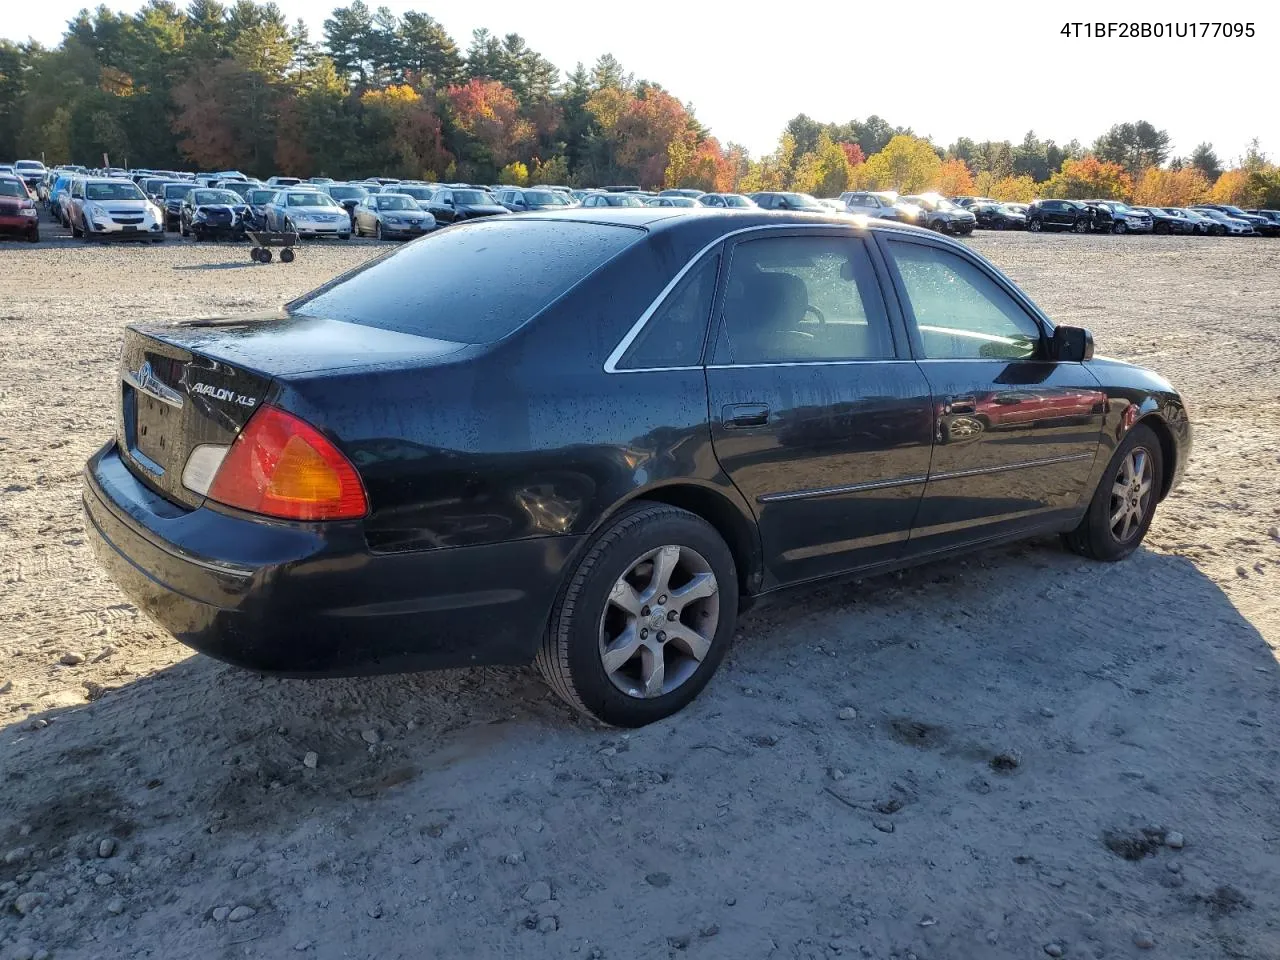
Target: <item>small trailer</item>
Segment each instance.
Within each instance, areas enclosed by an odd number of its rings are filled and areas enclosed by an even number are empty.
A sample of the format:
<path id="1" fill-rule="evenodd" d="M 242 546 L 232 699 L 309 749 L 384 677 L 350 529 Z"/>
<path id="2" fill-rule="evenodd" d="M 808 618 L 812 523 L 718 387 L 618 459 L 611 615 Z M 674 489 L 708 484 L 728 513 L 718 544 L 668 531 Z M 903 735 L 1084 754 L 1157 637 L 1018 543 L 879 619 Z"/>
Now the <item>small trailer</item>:
<path id="1" fill-rule="evenodd" d="M 285 263 L 291 263 L 295 257 L 294 248 L 298 241 L 298 233 L 290 231 L 246 230 L 246 233 L 254 245 L 249 252 L 252 260 L 262 263 L 270 263 L 273 258 L 272 248 L 280 248 L 280 260 Z"/>

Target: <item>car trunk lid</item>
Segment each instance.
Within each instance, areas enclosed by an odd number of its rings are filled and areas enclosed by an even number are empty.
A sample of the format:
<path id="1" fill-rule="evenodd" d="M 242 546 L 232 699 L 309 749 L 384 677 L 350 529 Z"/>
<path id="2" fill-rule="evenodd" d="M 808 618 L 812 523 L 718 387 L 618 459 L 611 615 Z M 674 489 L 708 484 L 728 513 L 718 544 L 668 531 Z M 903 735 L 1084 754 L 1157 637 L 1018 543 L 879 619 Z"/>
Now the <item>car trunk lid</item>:
<path id="1" fill-rule="evenodd" d="M 204 444 L 231 445 L 257 408 L 272 398 L 274 381 L 322 375 L 326 371 L 403 363 L 426 364 L 453 355 L 465 345 L 326 319 L 294 317 L 274 312 L 250 317 L 217 317 L 169 324 L 135 325 L 127 329 L 121 355 L 118 407 L 117 442 L 131 471 L 167 498 L 193 508 L 203 505 L 204 496 L 183 484 L 183 471 L 193 450 Z"/>

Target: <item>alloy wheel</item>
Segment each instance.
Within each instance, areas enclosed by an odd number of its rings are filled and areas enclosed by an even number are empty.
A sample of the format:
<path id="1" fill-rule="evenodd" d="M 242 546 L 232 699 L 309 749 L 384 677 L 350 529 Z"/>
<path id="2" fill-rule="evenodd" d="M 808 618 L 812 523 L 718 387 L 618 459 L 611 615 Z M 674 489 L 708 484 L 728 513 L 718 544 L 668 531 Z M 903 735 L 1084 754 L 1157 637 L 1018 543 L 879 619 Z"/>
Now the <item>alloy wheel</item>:
<path id="1" fill-rule="evenodd" d="M 606 675 L 618 690 L 634 698 L 655 698 L 672 692 L 693 677 L 710 650 L 720 619 L 719 586 L 711 565 L 698 551 L 686 546 L 664 545 L 648 551 L 633 561 L 613 585 L 602 615 L 599 630 L 599 654 Z"/>
<path id="2" fill-rule="evenodd" d="M 1152 488 L 1152 474 L 1151 457 L 1143 446 L 1135 446 L 1125 457 L 1113 479 L 1109 519 L 1111 531 L 1117 542 L 1124 543 L 1132 539 L 1140 531 L 1150 505 Z"/>

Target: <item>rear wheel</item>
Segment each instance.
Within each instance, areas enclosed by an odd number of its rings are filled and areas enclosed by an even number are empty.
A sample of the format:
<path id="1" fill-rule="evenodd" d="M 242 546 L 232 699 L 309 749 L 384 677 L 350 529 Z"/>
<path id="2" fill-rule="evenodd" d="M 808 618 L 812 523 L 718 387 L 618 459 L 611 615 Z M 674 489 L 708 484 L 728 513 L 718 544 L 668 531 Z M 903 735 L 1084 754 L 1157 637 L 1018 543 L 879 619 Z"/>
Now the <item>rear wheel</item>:
<path id="1" fill-rule="evenodd" d="M 679 711 L 701 691 L 722 660 L 733 634 L 738 602 L 737 575 L 732 554 L 716 530 L 698 516 L 672 506 L 644 502 L 626 508 L 598 534 L 563 586 L 535 662 L 552 689 L 569 705 L 608 724 L 637 728 Z"/>
<path id="2" fill-rule="evenodd" d="M 1042 222 L 1038 219 L 1032 219 L 1027 222 L 1027 230 L 1031 232 L 1040 232 L 1042 228 Z"/>
<path id="3" fill-rule="evenodd" d="M 1153 230 L 1154 234 L 1167 235 L 1171 233 L 1171 228 L 1169 224 L 1162 223 L 1158 223 L 1154 226 Z"/>
<path id="4" fill-rule="evenodd" d="M 1064 535 L 1064 542 L 1072 551 L 1095 560 L 1112 561 L 1123 559 L 1135 550 L 1143 540 L 1152 521 L 1163 474 L 1162 449 L 1154 431 L 1140 423 L 1131 430 L 1115 453 L 1095 492 L 1085 515 L 1074 530 Z"/>
<path id="5" fill-rule="evenodd" d="M 381 241 L 383 238 L 382 226 L 380 221 L 375 221 L 374 232 L 374 239 Z"/>

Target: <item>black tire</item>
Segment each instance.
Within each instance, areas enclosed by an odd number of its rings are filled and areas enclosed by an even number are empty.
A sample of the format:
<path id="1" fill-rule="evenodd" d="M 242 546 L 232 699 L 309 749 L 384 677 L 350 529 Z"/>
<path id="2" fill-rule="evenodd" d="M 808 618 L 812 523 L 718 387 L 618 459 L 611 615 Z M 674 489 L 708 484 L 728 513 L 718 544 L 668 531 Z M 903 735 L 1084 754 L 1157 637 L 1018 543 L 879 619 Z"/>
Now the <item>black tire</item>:
<path id="1" fill-rule="evenodd" d="M 379 241 L 383 240 L 383 233 L 380 220 L 376 220 L 374 228 L 374 239 Z"/>
<path id="2" fill-rule="evenodd" d="M 185 238 L 191 235 L 187 228 L 185 222 L 180 222 L 180 233 L 181 237 Z"/>
<path id="3" fill-rule="evenodd" d="M 1095 491 L 1087 511 L 1077 527 L 1063 536 L 1064 544 L 1074 552 L 1094 560 L 1113 562 L 1129 556 L 1143 541 L 1153 518 L 1163 480 L 1163 452 L 1159 440 L 1151 428 L 1139 423 L 1131 429 L 1114 454 Z M 1111 522 L 1114 490 L 1129 454 L 1140 447 L 1150 459 L 1151 478 L 1149 494 L 1142 517 L 1129 537 L 1121 540 L 1113 530 Z"/>
<path id="4" fill-rule="evenodd" d="M 1078 234 L 1084 234 L 1089 232 L 1089 225 L 1087 221 L 1083 219 L 1078 219 L 1073 226 L 1073 230 Z"/>
<path id="5" fill-rule="evenodd" d="M 27 238 L 28 242 L 33 243 L 38 243 L 40 239 L 38 228 L 37 230 L 33 230 L 28 233 Z"/>
<path id="6" fill-rule="evenodd" d="M 1172 232 L 1169 224 L 1158 223 L 1153 228 L 1153 232 L 1158 235 L 1168 235 Z"/>
<path id="7" fill-rule="evenodd" d="M 352 238 L 350 233 L 338 233 L 338 238 L 343 241 L 348 241 Z"/>
<path id="8" fill-rule="evenodd" d="M 259 256 L 260 263 L 269 263 L 272 261 L 273 255 L 271 250 L 267 248 L 263 248 Z"/>
<path id="9" fill-rule="evenodd" d="M 281 249 L 280 256 L 281 263 L 289 263 L 293 262 L 295 258 L 295 254 L 292 248 L 286 248 Z"/>
<path id="10" fill-rule="evenodd" d="M 1042 222 L 1038 219 L 1032 219 L 1027 221 L 1026 229 L 1030 232 L 1040 232 L 1042 229 Z"/>
<path id="11" fill-rule="evenodd" d="M 1224 236 L 1226 233 L 1226 227 L 1220 224 L 1212 227 L 1210 231 L 1212 236 Z"/>
<path id="12" fill-rule="evenodd" d="M 639 727 L 674 714 L 693 700 L 709 681 L 725 654 L 733 636 L 738 606 L 737 570 L 732 553 L 715 529 L 702 518 L 674 506 L 639 501 L 624 508 L 599 531 L 562 586 L 536 659 L 537 668 L 556 694 L 570 706 L 605 723 L 622 727 Z M 719 618 L 708 652 L 688 679 L 667 693 L 648 699 L 628 695 L 616 686 L 605 671 L 600 652 L 600 628 L 612 588 L 639 556 L 666 544 L 692 548 L 708 562 L 718 587 Z"/>
<path id="13" fill-rule="evenodd" d="M 71 227 L 72 238 L 79 238 L 83 236 L 83 231 L 72 222 Z"/>
<path id="14" fill-rule="evenodd" d="M 1119 221 L 1113 223 L 1111 227 L 1111 232 L 1118 235 L 1126 233 L 1128 228 L 1124 222 Z"/>
<path id="15" fill-rule="evenodd" d="M 258 261 L 261 248 L 257 246 L 253 246 L 250 251 L 250 256 L 252 261 L 256 262 Z"/>

